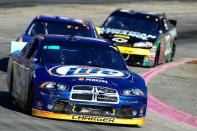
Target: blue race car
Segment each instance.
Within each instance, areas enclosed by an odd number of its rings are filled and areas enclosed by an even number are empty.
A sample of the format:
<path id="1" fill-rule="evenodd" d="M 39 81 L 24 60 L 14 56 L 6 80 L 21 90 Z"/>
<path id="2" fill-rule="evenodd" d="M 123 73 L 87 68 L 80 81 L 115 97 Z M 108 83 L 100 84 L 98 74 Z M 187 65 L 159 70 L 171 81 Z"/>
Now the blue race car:
<path id="1" fill-rule="evenodd" d="M 60 16 L 55 17 L 45 16 L 42 15 L 35 17 L 28 27 L 24 33 L 24 34 L 17 38 L 17 40 L 11 42 L 11 53 L 16 52 L 16 51 L 20 52 L 26 44 L 28 42 L 32 39 L 33 36 L 40 34 L 50 34 L 69 35 L 80 36 L 87 37 L 98 38 L 98 35 L 94 25 L 92 23 L 85 20 L 82 20 L 64 17 L 58 17 Z"/>
<path id="2" fill-rule="evenodd" d="M 129 71 L 124 60 L 117 47 L 112 43 L 97 39 L 84 37 L 72 36 L 50 35 L 39 35 L 31 39 L 20 53 L 11 54 L 9 61 L 7 73 L 7 80 L 11 102 L 28 111 L 34 116 L 61 119 L 83 121 L 109 123 L 124 124 L 139 125 L 143 125 L 145 117 L 147 104 L 147 88 L 144 80 L 138 75 Z"/>

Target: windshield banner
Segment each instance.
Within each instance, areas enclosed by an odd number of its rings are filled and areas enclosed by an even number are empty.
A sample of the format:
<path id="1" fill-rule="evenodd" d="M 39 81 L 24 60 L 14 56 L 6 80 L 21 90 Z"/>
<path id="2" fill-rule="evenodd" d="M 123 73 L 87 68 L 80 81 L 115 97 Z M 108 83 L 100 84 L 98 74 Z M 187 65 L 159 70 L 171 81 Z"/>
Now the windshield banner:
<path id="1" fill-rule="evenodd" d="M 138 38 L 144 40 L 152 39 L 156 39 L 156 37 L 157 36 L 153 35 L 148 34 L 150 35 L 143 33 L 137 32 L 124 30 L 114 29 L 101 27 L 100 29 L 100 33 L 101 35 L 104 34 L 115 34 L 129 36 Z"/>

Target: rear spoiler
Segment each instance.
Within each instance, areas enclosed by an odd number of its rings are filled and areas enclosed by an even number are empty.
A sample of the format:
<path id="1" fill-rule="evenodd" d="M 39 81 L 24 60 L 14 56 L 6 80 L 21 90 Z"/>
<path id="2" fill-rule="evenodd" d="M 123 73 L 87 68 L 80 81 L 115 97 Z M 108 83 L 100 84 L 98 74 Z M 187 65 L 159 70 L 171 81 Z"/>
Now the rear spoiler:
<path id="1" fill-rule="evenodd" d="M 177 21 L 178 20 L 174 20 L 170 19 L 169 22 L 176 27 Z"/>

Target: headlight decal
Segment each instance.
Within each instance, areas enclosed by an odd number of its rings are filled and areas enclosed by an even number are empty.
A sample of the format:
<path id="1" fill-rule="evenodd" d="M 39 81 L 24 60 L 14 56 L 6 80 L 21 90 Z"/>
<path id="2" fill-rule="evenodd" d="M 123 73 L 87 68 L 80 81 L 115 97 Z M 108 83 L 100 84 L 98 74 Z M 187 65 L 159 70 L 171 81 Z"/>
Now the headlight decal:
<path id="1" fill-rule="evenodd" d="M 133 47 L 142 47 L 149 48 L 153 46 L 153 43 L 151 42 L 137 42 L 139 43 L 134 43 Z"/>
<path id="2" fill-rule="evenodd" d="M 40 85 L 40 88 L 50 89 L 55 90 L 64 91 L 68 91 L 69 89 L 69 87 L 67 85 L 61 84 L 57 82 L 44 82 L 44 83 Z"/>
<path id="3" fill-rule="evenodd" d="M 122 95 L 127 96 L 144 96 L 144 94 L 140 89 L 134 88 L 127 88 L 129 89 L 125 89 L 120 92 Z"/>

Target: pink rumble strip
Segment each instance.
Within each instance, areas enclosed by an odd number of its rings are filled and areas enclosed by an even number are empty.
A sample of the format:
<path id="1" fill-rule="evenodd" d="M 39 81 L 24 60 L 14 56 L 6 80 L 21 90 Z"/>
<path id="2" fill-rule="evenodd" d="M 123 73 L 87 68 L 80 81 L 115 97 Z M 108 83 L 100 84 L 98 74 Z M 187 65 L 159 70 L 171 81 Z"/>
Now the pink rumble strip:
<path id="1" fill-rule="evenodd" d="M 169 118 L 183 123 L 197 128 L 197 117 L 183 112 L 174 108 L 171 107 L 161 102 L 149 94 L 148 95 L 148 109 L 159 114 Z M 183 62 L 174 63 L 162 66 L 144 74 L 142 74 L 142 76 L 146 82 L 147 83 L 153 76 L 166 69 L 172 67 L 176 66 L 189 62 L 193 61 L 197 61 L 197 59 L 189 59 L 191 60 L 181 61 Z"/>

